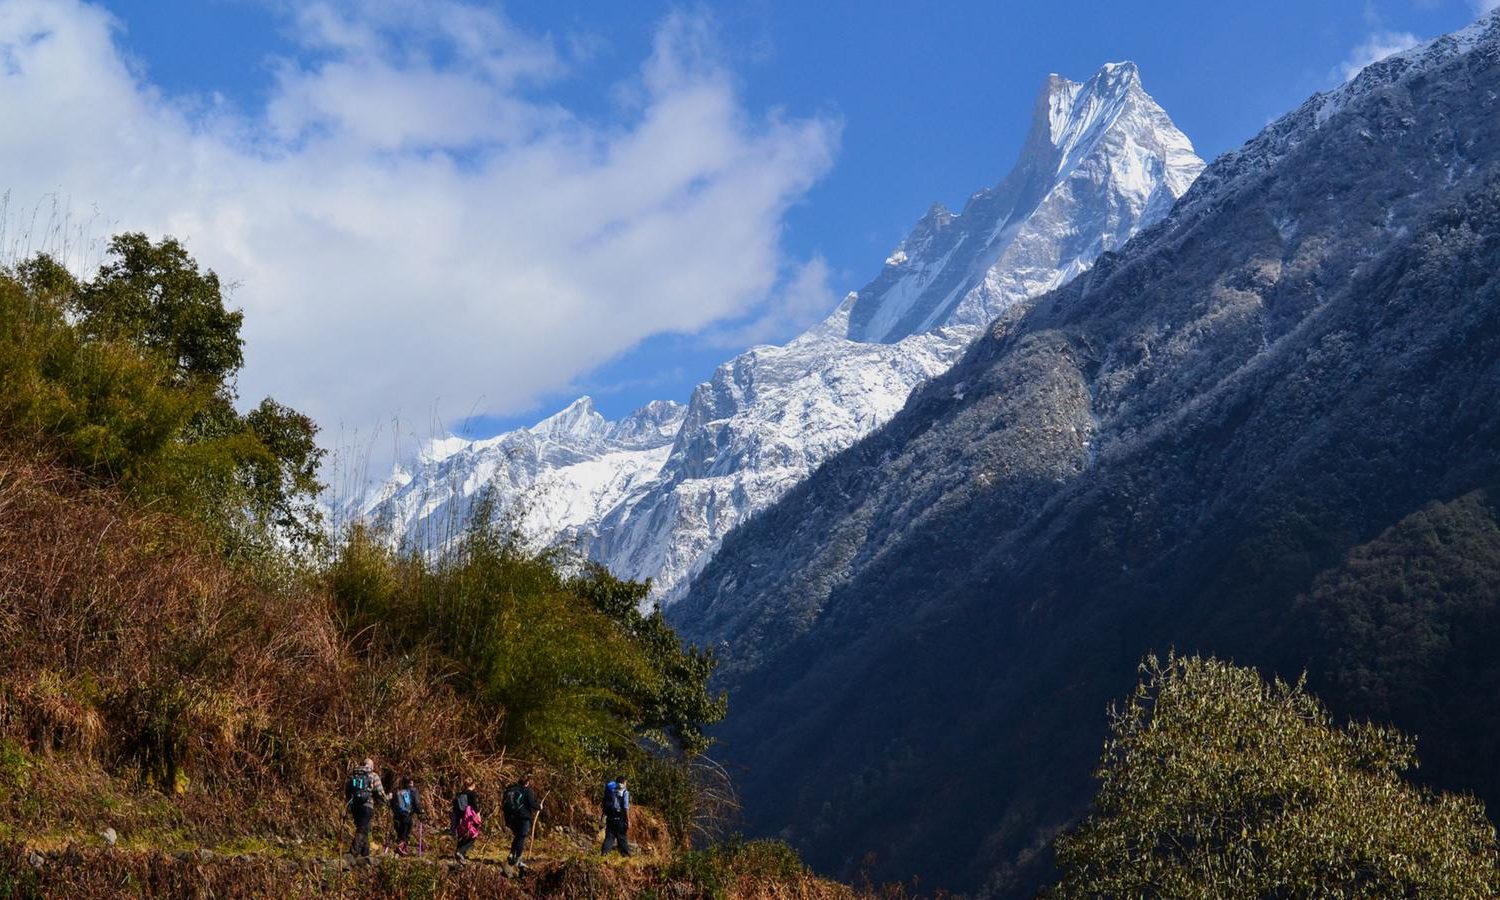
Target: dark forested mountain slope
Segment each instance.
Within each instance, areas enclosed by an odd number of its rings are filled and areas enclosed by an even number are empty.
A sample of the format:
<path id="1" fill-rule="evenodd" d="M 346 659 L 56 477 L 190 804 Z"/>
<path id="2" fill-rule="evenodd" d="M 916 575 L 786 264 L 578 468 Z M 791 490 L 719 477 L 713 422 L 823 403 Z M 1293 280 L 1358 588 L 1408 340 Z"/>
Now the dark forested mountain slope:
<path id="1" fill-rule="evenodd" d="M 735 702 L 722 732 L 723 754 L 740 766 L 751 826 L 785 833 L 819 866 L 1002 895 L 1026 893 L 1049 877 L 1049 839 L 1086 810 L 1108 702 L 1131 688 L 1145 650 L 1208 651 L 1289 675 L 1304 670 L 1337 712 L 1388 719 L 1418 735 L 1427 777 L 1499 803 L 1500 527 L 1500 164 L 1500 19 L 1490 15 L 1470 29 L 1372 66 L 1339 92 L 1314 98 L 1208 169 L 1165 221 L 1067 286 L 1000 320 L 952 372 L 919 390 L 891 424 L 828 463 L 781 502 L 735 532 L 674 612 L 690 638 L 718 645 Z"/>

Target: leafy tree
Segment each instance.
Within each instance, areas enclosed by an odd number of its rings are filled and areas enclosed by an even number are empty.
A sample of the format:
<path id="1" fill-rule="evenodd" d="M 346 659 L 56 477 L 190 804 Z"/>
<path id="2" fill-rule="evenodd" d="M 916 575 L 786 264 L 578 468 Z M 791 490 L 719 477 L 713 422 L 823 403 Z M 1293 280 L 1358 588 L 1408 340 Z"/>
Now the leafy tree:
<path id="1" fill-rule="evenodd" d="M 640 726 L 645 736 L 664 744 L 674 744 L 691 756 L 706 750 L 711 740 L 704 733 L 705 727 L 723 719 L 727 711 L 727 696 L 710 692 L 709 681 L 716 663 L 711 650 L 684 646 L 657 606 L 647 615 L 640 610 L 649 593 L 650 583 L 620 580 L 599 563 L 587 563 L 582 575 L 572 580 L 571 588 L 612 620 L 624 639 L 638 645 L 649 660 L 649 677 L 622 687 L 625 693 L 632 696 L 641 711 Z"/>
<path id="2" fill-rule="evenodd" d="M 152 243 L 142 232 L 121 234 L 111 240 L 108 259 L 95 278 L 80 287 L 71 300 L 71 309 L 77 314 L 82 335 L 89 340 L 122 340 L 166 356 L 176 379 L 208 383 L 223 388 L 243 364 L 242 341 L 239 335 L 244 313 L 225 309 L 220 281 L 214 271 L 200 272 L 195 261 L 174 238 Z"/>
<path id="3" fill-rule="evenodd" d="M 261 515 L 283 535 L 305 547 L 321 540 L 317 527 L 320 517 L 315 500 L 323 487 L 317 476 L 325 451 L 316 444 L 317 426 L 310 417 L 268 397 L 243 417 L 243 424 L 258 445 L 258 452 L 247 455 L 242 463 L 242 470 L 252 502 Z"/>
<path id="4" fill-rule="evenodd" d="M 45 254 L 0 271 L 0 422 L 14 438 L 30 436 L 99 482 L 121 485 L 139 499 L 168 503 L 210 525 L 231 555 L 275 548 L 287 542 L 304 547 L 321 541 L 314 499 L 321 490 L 316 474 L 324 452 L 315 443 L 316 427 L 309 418 L 268 398 L 245 416 L 235 410 L 234 378 L 242 364 L 241 313 L 227 309 L 218 275 L 201 269 L 178 242 L 170 238 L 154 243 L 141 233 L 116 236 L 106 261 L 93 278 L 82 282 Z"/>
<path id="5" fill-rule="evenodd" d="M 1431 794 L 1402 780 L 1400 773 L 1417 765 L 1413 740 L 1395 730 L 1366 723 L 1335 727 L 1322 704 L 1299 684 L 1265 683 L 1255 671 L 1210 659 L 1169 656 L 1164 664 L 1152 655 L 1141 664 L 1141 683 L 1123 707 L 1111 710 L 1111 731 L 1097 776 L 1103 781 L 1090 816 L 1075 832 L 1057 840 L 1058 859 L 1064 873 L 1055 897 L 1231 897 L 1356 896 L 1491 897 L 1500 893 L 1495 830 L 1473 798 Z"/>

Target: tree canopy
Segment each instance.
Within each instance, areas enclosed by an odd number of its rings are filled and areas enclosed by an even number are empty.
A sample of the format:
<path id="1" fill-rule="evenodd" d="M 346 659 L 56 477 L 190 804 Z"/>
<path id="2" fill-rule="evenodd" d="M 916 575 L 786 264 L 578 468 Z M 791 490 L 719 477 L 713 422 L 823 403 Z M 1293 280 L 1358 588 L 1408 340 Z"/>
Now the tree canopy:
<path id="1" fill-rule="evenodd" d="M 1139 686 L 1123 706 L 1111 710 L 1111 731 L 1097 775 L 1102 782 L 1090 817 L 1056 844 L 1063 875 L 1056 897 L 1492 897 L 1500 893 L 1496 835 L 1479 802 L 1469 797 L 1433 794 L 1402 779 L 1401 773 L 1417 766 L 1414 740 L 1391 728 L 1364 723 L 1335 726 L 1322 704 L 1299 683 L 1265 682 L 1256 671 L 1211 659 L 1170 655 L 1164 662 L 1149 656 L 1141 665 Z"/>
<path id="2" fill-rule="evenodd" d="M 44 254 L 0 270 L 0 423 L 14 436 L 28 436 L 99 483 L 117 484 L 143 501 L 164 503 L 207 524 L 231 553 L 281 541 L 304 546 L 321 541 L 313 499 L 321 489 L 316 473 L 324 452 L 315 442 L 317 428 L 311 419 L 269 398 L 246 414 L 235 411 L 235 377 L 243 363 L 240 312 L 226 307 L 221 282 L 213 271 L 204 271 L 177 241 L 130 233 L 113 238 L 104 266 L 84 281 Z"/>

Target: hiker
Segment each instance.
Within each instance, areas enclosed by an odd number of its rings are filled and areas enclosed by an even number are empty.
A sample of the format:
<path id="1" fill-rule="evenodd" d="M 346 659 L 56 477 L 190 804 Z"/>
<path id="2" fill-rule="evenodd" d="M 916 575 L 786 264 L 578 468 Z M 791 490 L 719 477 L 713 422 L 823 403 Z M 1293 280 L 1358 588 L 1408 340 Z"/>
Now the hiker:
<path id="1" fill-rule="evenodd" d="M 384 802 L 387 798 L 380 777 L 375 771 L 372 759 L 367 758 L 352 771 L 345 785 L 346 807 L 352 816 L 356 831 L 349 852 L 351 856 L 368 858 L 370 854 L 370 830 L 377 802 Z"/>
<path id="2" fill-rule="evenodd" d="M 605 818 L 605 835 L 600 855 L 607 855 L 617 844 L 621 854 L 627 857 L 633 854 L 627 838 L 630 799 L 625 776 L 621 776 L 607 784 L 605 788 L 602 805 Z"/>
<path id="3" fill-rule="evenodd" d="M 467 862 L 467 855 L 480 833 L 483 820 L 480 808 L 480 801 L 474 780 L 467 780 L 463 790 L 456 795 L 453 801 L 451 813 L 451 830 L 456 842 L 455 857 L 460 863 Z"/>
<path id="4" fill-rule="evenodd" d="M 512 867 L 527 868 L 522 857 L 536 818 L 542 807 L 530 785 L 531 773 L 526 771 L 516 783 L 507 788 L 503 796 L 502 808 L 507 827 L 514 835 L 508 862 Z"/>
<path id="5" fill-rule="evenodd" d="M 414 788 L 412 779 L 408 776 L 401 779 L 400 788 L 391 795 L 390 803 L 397 845 L 396 850 L 398 855 L 405 856 L 409 851 L 408 843 L 414 821 L 425 814 L 418 791 Z"/>

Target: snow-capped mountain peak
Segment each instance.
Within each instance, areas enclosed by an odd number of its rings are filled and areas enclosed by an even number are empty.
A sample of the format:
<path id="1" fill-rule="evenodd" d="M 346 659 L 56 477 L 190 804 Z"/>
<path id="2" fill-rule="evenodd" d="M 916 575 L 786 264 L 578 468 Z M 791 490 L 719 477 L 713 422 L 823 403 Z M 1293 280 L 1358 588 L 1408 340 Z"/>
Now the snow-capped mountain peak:
<path id="1" fill-rule="evenodd" d="M 451 514 L 489 484 L 530 517 L 526 530 L 542 541 L 569 541 L 622 577 L 654 580 L 657 596 L 667 603 L 707 561 L 730 529 L 795 486 L 826 458 L 848 447 L 895 415 L 916 385 L 946 370 L 993 317 L 1069 279 L 1164 215 L 1202 167 L 1189 142 L 1142 87 L 1138 70 L 1129 62 L 1108 64 L 1082 83 L 1051 75 L 1043 85 L 1019 161 L 1000 184 L 973 194 L 958 214 L 933 203 L 869 285 L 847 296 L 826 320 L 784 345 L 754 347 L 724 363 L 693 394 L 688 405 L 655 402 L 611 424 L 586 396 L 532 427 L 476 443 L 443 441 L 410 472 L 398 472 L 370 505 L 400 534 L 420 533 L 423 519 Z"/>
<path id="2" fill-rule="evenodd" d="M 606 419 L 595 409 L 594 402 L 590 396 L 584 395 L 575 400 L 562 410 L 540 421 L 528 430 L 539 437 L 556 440 L 579 439 L 599 435 L 606 429 Z"/>
<path id="3" fill-rule="evenodd" d="M 864 342 L 891 342 L 947 324 L 983 325 L 1018 301 L 1051 288 L 1083 271 L 1101 252 L 1121 246 L 1143 222 L 1160 219 L 1204 167 L 1188 139 L 1144 89 L 1135 64 L 1108 63 L 1085 82 L 1073 82 L 1054 74 L 1045 79 L 1034 106 L 1031 126 L 1016 167 L 997 186 L 975 193 L 956 216 L 936 203 L 889 258 L 881 274 L 862 290 L 850 314 L 848 338 Z"/>

